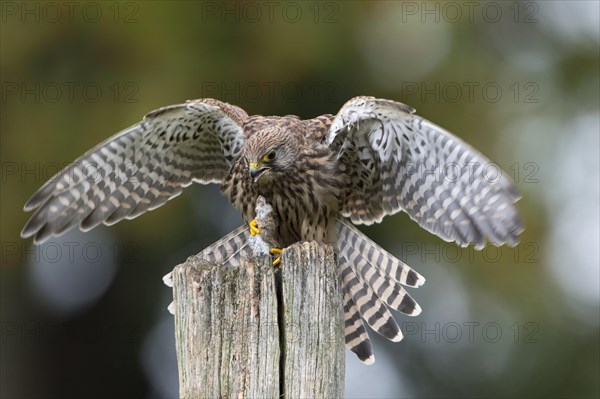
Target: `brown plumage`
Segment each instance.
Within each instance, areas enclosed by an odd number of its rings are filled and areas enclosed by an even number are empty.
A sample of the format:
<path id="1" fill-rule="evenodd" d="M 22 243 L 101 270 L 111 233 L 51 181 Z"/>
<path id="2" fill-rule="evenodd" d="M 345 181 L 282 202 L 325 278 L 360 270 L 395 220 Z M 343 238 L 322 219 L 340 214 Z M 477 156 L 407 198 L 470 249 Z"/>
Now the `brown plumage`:
<path id="1" fill-rule="evenodd" d="M 384 216 L 403 211 L 424 228 L 445 240 L 465 246 L 471 243 L 481 249 L 487 242 L 515 245 L 522 229 L 514 204 L 519 198 L 505 175 L 489 181 L 484 174 L 489 160 L 447 131 L 416 115 L 411 107 L 393 101 L 368 97 L 356 97 L 345 104 L 336 115 L 324 115 L 306 121 L 293 116 L 278 117 L 248 116 L 241 108 L 212 99 L 203 99 L 161 108 L 146 115 L 142 121 L 110 138 L 89 151 L 41 187 L 25 205 L 25 210 L 36 210 L 23 229 L 22 235 L 40 243 L 75 226 L 88 230 L 101 223 L 111 225 L 123 219 L 131 219 L 166 202 L 192 183 L 221 183 L 223 192 L 248 222 L 255 218 L 256 199 L 261 195 L 267 199 L 277 222 L 273 239 L 284 246 L 303 240 L 331 243 L 337 247 L 340 272 L 344 285 L 346 343 L 365 363 L 375 360 L 362 318 L 377 332 L 395 342 L 403 337 L 388 307 L 409 315 L 420 314 L 420 308 L 405 290 L 404 286 L 418 287 L 424 283 L 423 277 L 374 243 L 342 218 L 358 224 L 369 224 L 381 221 Z M 242 258 L 251 254 L 248 226 L 242 226 L 201 252 L 197 257 L 236 267 Z"/>
<path id="2" fill-rule="evenodd" d="M 235 160 L 229 173 L 224 179 L 222 190 L 236 208 L 240 209 L 248 222 L 254 218 L 257 195 L 262 195 L 268 199 L 278 221 L 278 239 L 284 247 L 298 241 L 307 240 L 336 244 L 336 237 L 334 223 L 340 211 L 343 190 L 349 186 L 348 178 L 339 169 L 335 154 L 327 146 L 315 138 L 326 134 L 326 130 L 316 130 L 313 123 L 307 123 L 294 117 L 252 119 L 243 126 L 245 130 L 252 132 L 245 145 L 240 156 Z M 252 161 L 266 168 L 256 180 L 250 177 L 248 165 Z M 261 160 L 270 153 L 275 157 L 266 163 Z M 254 125 L 255 120 L 260 123 L 261 131 Z M 327 124 L 322 124 L 322 129 L 326 129 Z"/>

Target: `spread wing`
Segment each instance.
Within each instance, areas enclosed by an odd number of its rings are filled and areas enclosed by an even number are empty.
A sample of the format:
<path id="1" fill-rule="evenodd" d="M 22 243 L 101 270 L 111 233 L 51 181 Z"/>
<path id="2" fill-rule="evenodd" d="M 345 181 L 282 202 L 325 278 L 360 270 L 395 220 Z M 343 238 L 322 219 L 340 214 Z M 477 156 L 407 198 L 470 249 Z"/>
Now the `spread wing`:
<path id="1" fill-rule="evenodd" d="M 342 166 L 352 178 L 352 185 L 346 194 L 342 214 L 358 224 L 369 224 L 380 221 L 383 217 L 402 210 L 423 227 L 447 241 L 453 241 L 463 246 L 473 243 L 479 248 L 484 247 L 486 239 L 497 245 L 505 243 L 515 245 L 523 228 L 514 204 L 519 198 L 512 185 L 496 166 L 473 148 L 442 128 L 414 114 L 414 109 L 401 103 L 369 97 L 357 97 L 346 103 L 335 117 L 327 137 L 327 142 L 339 155 Z"/>
<path id="2" fill-rule="evenodd" d="M 181 193 L 183 188 L 194 182 L 205 183 L 220 183 L 228 171 L 233 159 L 240 153 L 245 141 L 242 124 L 249 116 L 238 107 L 212 99 L 202 99 L 161 108 L 146 115 L 142 121 L 126 129 L 94 147 L 43 185 L 29 200 L 23 208 L 27 211 L 36 210 L 20 233 L 23 238 L 34 236 L 34 242 L 40 243 L 77 225 L 85 232 L 101 223 L 111 225 L 125 218 L 132 219 L 149 210 L 155 209 Z"/>

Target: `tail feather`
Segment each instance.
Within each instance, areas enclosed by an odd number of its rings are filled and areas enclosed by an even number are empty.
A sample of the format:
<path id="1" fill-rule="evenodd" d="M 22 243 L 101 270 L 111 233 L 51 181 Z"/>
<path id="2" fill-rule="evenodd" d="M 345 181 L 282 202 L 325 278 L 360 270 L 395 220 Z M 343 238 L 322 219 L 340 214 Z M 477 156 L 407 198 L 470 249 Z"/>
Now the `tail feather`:
<path id="1" fill-rule="evenodd" d="M 355 304 L 359 312 L 370 327 L 379 334 L 395 342 L 402 340 L 402 334 L 395 320 L 384 303 L 381 300 L 373 291 L 370 286 L 364 283 L 354 270 L 352 265 L 342 256 L 338 256 L 338 262 L 344 288 L 350 293 Z"/>
<path id="2" fill-rule="evenodd" d="M 203 261 L 221 264 L 228 268 L 234 268 L 240 266 L 242 260 L 253 255 L 253 251 L 250 242 L 250 234 L 247 225 L 242 225 L 206 248 L 196 255 L 189 258 L 198 261 Z M 172 271 L 163 277 L 164 284 L 169 287 L 173 287 L 172 275 Z M 174 303 L 172 301 L 168 306 L 168 310 L 171 314 L 175 313 Z"/>
<path id="3" fill-rule="evenodd" d="M 241 265 L 242 260 L 253 255 L 252 248 L 250 244 L 250 233 L 247 225 L 242 225 L 206 248 L 195 256 L 196 260 L 201 260 L 218 264 L 222 264 L 226 267 L 237 267 Z"/>
<path id="4" fill-rule="evenodd" d="M 416 276 L 420 286 L 425 279 L 409 267 L 398 260 L 361 233 L 354 227 L 344 223 L 338 223 L 338 229 L 341 233 L 338 237 L 338 248 L 340 255 L 352 260 L 352 265 L 365 286 L 369 286 L 388 306 L 403 313 L 414 316 L 420 314 L 421 308 L 406 291 L 399 282 L 383 271 L 381 265 L 387 265 L 395 263 L 403 265 L 401 274 L 407 276 L 413 272 Z"/>
<path id="5" fill-rule="evenodd" d="M 364 361 L 360 354 L 364 352 L 355 349 L 361 346 L 367 347 L 372 356 L 370 340 L 362 322 L 358 323 L 355 319 L 362 316 L 371 328 L 390 340 L 397 341 L 402 340 L 402 333 L 387 306 L 409 315 L 416 315 L 421 312 L 421 308 L 404 289 L 403 285 L 418 287 L 424 283 L 425 279 L 408 266 L 380 247 L 347 222 L 338 219 L 337 227 L 338 237 L 338 260 L 345 292 L 346 345 Z M 370 356 L 371 362 L 375 358 Z"/>
<path id="6" fill-rule="evenodd" d="M 369 336 L 357 307 L 352 298 L 352 295 L 346 285 L 344 288 L 344 307 L 345 339 L 346 345 L 351 351 L 355 353 L 360 360 L 366 364 L 372 364 L 374 361 L 374 357 Z"/>
<path id="7" fill-rule="evenodd" d="M 387 306 L 407 314 L 414 315 L 420 313 L 421 309 L 401 285 L 418 287 L 424 283 L 425 279 L 405 264 L 381 248 L 347 222 L 338 219 L 337 227 L 338 237 L 338 263 L 344 289 L 344 307 L 345 339 L 346 345 L 364 364 L 371 364 L 375 361 L 369 336 L 365 326 L 365 321 L 376 332 L 393 341 L 399 341 L 404 337 Z M 228 267 L 238 267 L 244 259 L 253 255 L 249 229 L 244 225 L 231 232 L 196 255 L 194 259 L 222 264 Z M 164 279 L 166 285 L 172 285 L 171 272 Z M 174 307 L 171 303 L 168 310 L 174 313 Z"/>
<path id="8" fill-rule="evenodd" d="M 424 284 L 425 278 L 401 261 L 379 246 L 363 234 L 352 225 L 344 220 L 337 219 L 338 248 L 340 243 L 347 243 L 352 248 L 357 248 L 361 246 L 360 251 L 368 260 L 372 264 L 373 264 L 380 273 L 405 286 L 418 287 Z M 369 244 L 368 248 L 365 248 L 365 244 Z"/>
<path id="9" fill-rule="evenodd" d="M 354 259 L 354 268 L 365 286 L 370 286 L 375 292 L 379 298 L 385 302 L 388 306 L 405 314 L 415 316 L 421 313 L 421 308 L 399 283 L 393 281 L 380 273 L 376 264 L 371 263 L 368 259 L 363 256 L 356 250 L 348 249 L 347 253 Z M 364 242 L 362 246 L 368 246 L 369 243 Z"/>

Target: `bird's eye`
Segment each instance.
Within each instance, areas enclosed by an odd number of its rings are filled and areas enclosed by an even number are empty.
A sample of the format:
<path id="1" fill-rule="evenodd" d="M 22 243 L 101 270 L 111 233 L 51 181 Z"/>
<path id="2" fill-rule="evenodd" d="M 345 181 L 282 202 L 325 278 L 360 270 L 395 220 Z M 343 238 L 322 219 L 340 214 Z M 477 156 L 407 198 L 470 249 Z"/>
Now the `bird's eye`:
<path id="1" fill-rule="evenodd" d="M 262 157 L 263 162 L 270 162 L 274 160 L 276 155 L 275 152 L 276 151 L 272 151 L 266 154 Z"/>

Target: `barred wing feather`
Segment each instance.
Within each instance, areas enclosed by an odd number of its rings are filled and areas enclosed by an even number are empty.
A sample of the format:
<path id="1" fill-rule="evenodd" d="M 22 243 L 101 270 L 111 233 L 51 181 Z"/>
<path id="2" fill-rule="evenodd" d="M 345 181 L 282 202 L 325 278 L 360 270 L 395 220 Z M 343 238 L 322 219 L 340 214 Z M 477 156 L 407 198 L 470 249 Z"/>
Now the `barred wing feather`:
<path id="1" fill-rule="evenodd" d="M 47 182 L 31 197 L 24 207 L 25 211 L 36 210 L 21 232 L 23 238 L 34 236 L 35 243 L 40 243 L 77 225 L 85 231 L 102 223 L 111 225 L 125 218 L 132 219 L 147 211 L 157 208 L 178 195 L 193 182 L 205 183 L 220 183 L 234 158 L 240 153 L 244 143 L 242 124 L 248 115 L 239 108 L 216 100 L 204 99 L 161 108 L 146 115 L 142 121 L 108 139 L 93 148 Z"/>
<path id="2" fill-rule="evenodd" d="M 515 245 L 523 228 L 514 204 L 519 198 L 514 188 L 504 174 L 487 177 L 491 162 L 467 144 L 440 127 L 414 114 L 414 109 L 401 103 L 369 97 L 357 97 L 345 104 L 334 119 L 326 140 L 332 149 L 337 152 L 344 169 L 351 176 L 352 184 L 347 192 L 342 214 L 354 223 L 370 224 L 381 221 L 384 216 L 404 211 L 424 228 L 447 241 L 453 241 L 463 246 L 473 243 L 481 249 L 487 240 L 497 245 L 505 244 Z"/>

